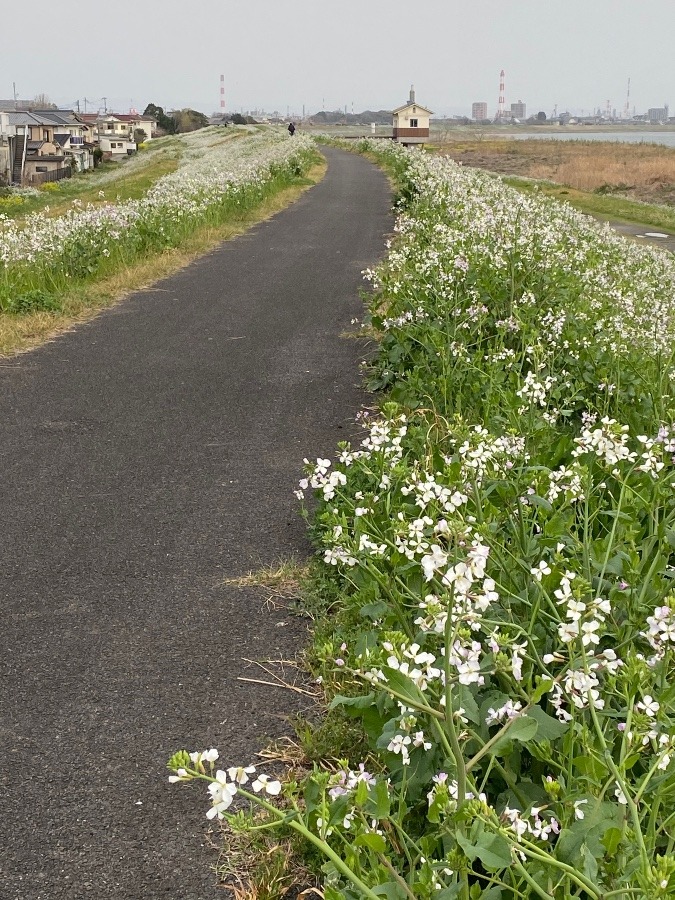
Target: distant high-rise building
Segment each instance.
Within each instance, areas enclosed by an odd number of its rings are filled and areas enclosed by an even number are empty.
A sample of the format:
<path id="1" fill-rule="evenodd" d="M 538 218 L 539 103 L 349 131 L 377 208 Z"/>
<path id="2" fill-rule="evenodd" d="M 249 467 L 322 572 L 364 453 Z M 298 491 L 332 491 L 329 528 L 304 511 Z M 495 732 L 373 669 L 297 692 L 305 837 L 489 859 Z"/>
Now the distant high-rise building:
<path id="1" fill-rule="evenodd" d="M 512 118 L 522 120 L 526 119 L 526 104 L 520 100 L 516 103 L 511 103 L 511 114 Z"/>
<path id="2" fill-rule="evenodd" d="M 488 119 L 488 106 L 487 102 L 474 102 L 472 105 L 472 119 L 478 121 L 483 121 Z"/>
<path id="3" fill-rule="evenodd" d="M 667 121 L 669 114 L 669 109 L 667 105 L 661 108 L 648 108 L 648 121 L 653 122 Z"/>

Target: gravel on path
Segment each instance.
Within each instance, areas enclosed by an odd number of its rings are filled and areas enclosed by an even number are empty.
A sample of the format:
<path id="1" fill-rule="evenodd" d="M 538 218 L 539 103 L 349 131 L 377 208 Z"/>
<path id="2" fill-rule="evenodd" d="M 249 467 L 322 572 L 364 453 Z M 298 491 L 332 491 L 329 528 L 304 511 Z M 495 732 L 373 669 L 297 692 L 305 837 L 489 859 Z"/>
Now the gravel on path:
<path id="1" fill-rule="evenodd" d="M 360 313 L 361 271 L 384 254 L 384 235 L 391 230 L 390 193 L 385 176 L 362 157 L 330 149 L 327 177 L 293 206 L 171 277 L 43 347 L 0 366 L 0 499 L 3 519 L 0 546 L 0 899 L 5 900 L 158 900 L 204 900 L 223 896 L 213 874 L 218 833 L 209 834 L 207 793 L 197 786 L 168 786 L 165 764 L 173 750 L 218 747 L 226 765 L 249 764 L 268 737 L 288 729 L 283 717 L 303 705 L 299 694 L 236 680 L 259 674 L 243 661 L 293 657 L 306 639 L 306 624 L 286 610 L 265 605 L 259 590 L 223 584 L 226 578 L 311 551 L 293 492 L 302 473 L 302 458 L 328 454 L 346 434 L 363 399 L 358 371 L 363 345 L 339 336 Z"/>

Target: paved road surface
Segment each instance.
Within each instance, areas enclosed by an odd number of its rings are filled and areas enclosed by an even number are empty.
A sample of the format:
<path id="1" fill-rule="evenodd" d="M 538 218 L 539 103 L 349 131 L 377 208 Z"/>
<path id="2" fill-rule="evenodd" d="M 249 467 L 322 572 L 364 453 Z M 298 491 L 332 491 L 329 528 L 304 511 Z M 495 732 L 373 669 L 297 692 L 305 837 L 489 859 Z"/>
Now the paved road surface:
<path id="1" fill-rule="evenodd" d="M 338 337 L 359 311 L 360 272 L 383 254 L 383 235 L 390 229 L 389 192 L 385 176 L 361 157 L 330 150 L 328 176 L 292 207 L 175 275 L 31 354 L 0 362 L 0 899 L 5 900 L 108 900 L 205 900 L 222 895 L 209 868 L 216 856 L 208 847 L 205 792 L 197 786 L 168 787 L 164 762 L 175 749 L 217 746 L 229 764 L 249 763 L 265 738 L 285 728 L 280 714 L 295 709 L 299 695 L 237 681 L 238 675 L 255 675 L 241 659 L 292 656 L 305 638 L 305 625 L 282 609 L 264 609 L 258 591 L 223 585 L 223 579 L 309 549 L 292 491 L 301 475 L 302 457 L 328 453 L 345 434 L 360 404 L 357 342 Z"/>

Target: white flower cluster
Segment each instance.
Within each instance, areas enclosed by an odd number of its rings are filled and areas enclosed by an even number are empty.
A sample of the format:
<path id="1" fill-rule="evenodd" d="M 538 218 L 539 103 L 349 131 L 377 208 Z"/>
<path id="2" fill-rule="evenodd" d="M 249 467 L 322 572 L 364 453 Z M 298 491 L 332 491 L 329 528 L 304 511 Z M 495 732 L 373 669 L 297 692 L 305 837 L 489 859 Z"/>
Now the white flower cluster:
<path id="1" fill-rule="evenodd" d="M 577 457 L 587 453 L 592 453 L 603 460 L 605 465 L 614 469 L 620 461 L 634 462 L 638 456 L 628 447 L 629 433 L 629 426 L 621 425 L 615 420 L 605 415 L 598 427 L 584 429 L 579 437 L 575 439 L 576 448 L 571 452 Z"/>
<path id="2" fill-rule="evenodd" d="M 226 810 L 230 807 L 239 789 L 249 782 L 249 776 L 257 775 L 250 786 L 255 794 L 280 795 L 282 787 L 281 783 L 265 774 L 257 774 L 254 766 L 239 766 L 217 771 L 209 776 L 211 779 L 208 790 L 212 805 L 206 814 L 207 818 L 223 818 Z M 189 756 L 194 768 L 190 770 L 186 768 L 178 768 L 175 775 L 169 776 L 169 783 L 181 783 L 205 776 L 206 771 L 204 763 L 208 764 L 212 774 L 215 762 L 220 756 L 216 748 L 200 752 L 191 752 Z"/>
<path id="3" fill-rule="evenodd" d="M 44 213 L 36 213 L 19 222 L 0 215 L 0 276 L 10 277 L 12 266 L 56 263 L 73 248 L 103 253 L 133 229 L 150 228 L 162 232 L 165 220 L 196 219 L 227 198 L 236 198 L 252 187 L 263 184 L 284 167 L 293 163 L 311 144 L 311 140 L 303 136 L 293 139 L 271 130 L 249 134 L 237 140 L 224 139 L 208 128 L 199 140 L 191 136 L 183 138 L 191 152 L 185 154 L 177 171 L 161 177 L 143 198 L 118 203 L 104 202 L 83 207 L 78 203 L 65 215 L 52 217 Z"/>

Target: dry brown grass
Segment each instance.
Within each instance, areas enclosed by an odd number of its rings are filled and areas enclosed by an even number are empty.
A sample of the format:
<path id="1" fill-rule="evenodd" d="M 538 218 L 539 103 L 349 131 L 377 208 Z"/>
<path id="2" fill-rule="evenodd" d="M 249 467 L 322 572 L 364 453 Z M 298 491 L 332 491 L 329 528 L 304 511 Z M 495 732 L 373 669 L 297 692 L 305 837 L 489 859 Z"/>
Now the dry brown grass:
<path id="1" fill-rule="evenodd" d="M 589 192 L 604 190 L 647 202 L 675 203 L 675 150 L 664 146 L 649 144 L 627 144 L 599 141 L 533 140 L 496 140 L 468 142 L 445 145 L 442 152 L 464 163 L 508 175 L 517 175 L 559 183 L 577 190 Z"/>
<path id="2" fill-rule="evenodd" d="M 580 190 L 593 191 L 606 186 L 626 186 L 633 189 L 640 188 L 651 190 L 666 187 L 671 188 L 675 187 L 675 151 L 669 148 L 650 145 L 629 145 L 602 143 L 597 147 L 586 145 L 574 146 L 574 142 L 557 142 L 566 146 L 557 149 L 557 158 L 545 164 L 533 164 L 530 170 L 531 177 L 552 180 Z"/>
<path id="3" fill-rule="evenodd" d="M 148 288 L 154 283 L 180 270 L 224 241 L 242 234 L 256 224 L 273 216 L 291 204 L 325 175 L 326 163 L 315 165 L 306 176 L 305 183 L 287 188 L 274 195 L 237 222 L 214 227 L 206 226 L 196 230 L 182 246 L 148 258 L 131 267 L 119 270 L 112 276 L 76 292 L 65 299 L 62 311 L 57 313 L 39 312 L 20 315 L 0 314 L 0 357 L 11 356 L 26 351 L 55 338 L 79 324 L 93 318 L 103 309 L 122 301 L 133 292 Z"/>

